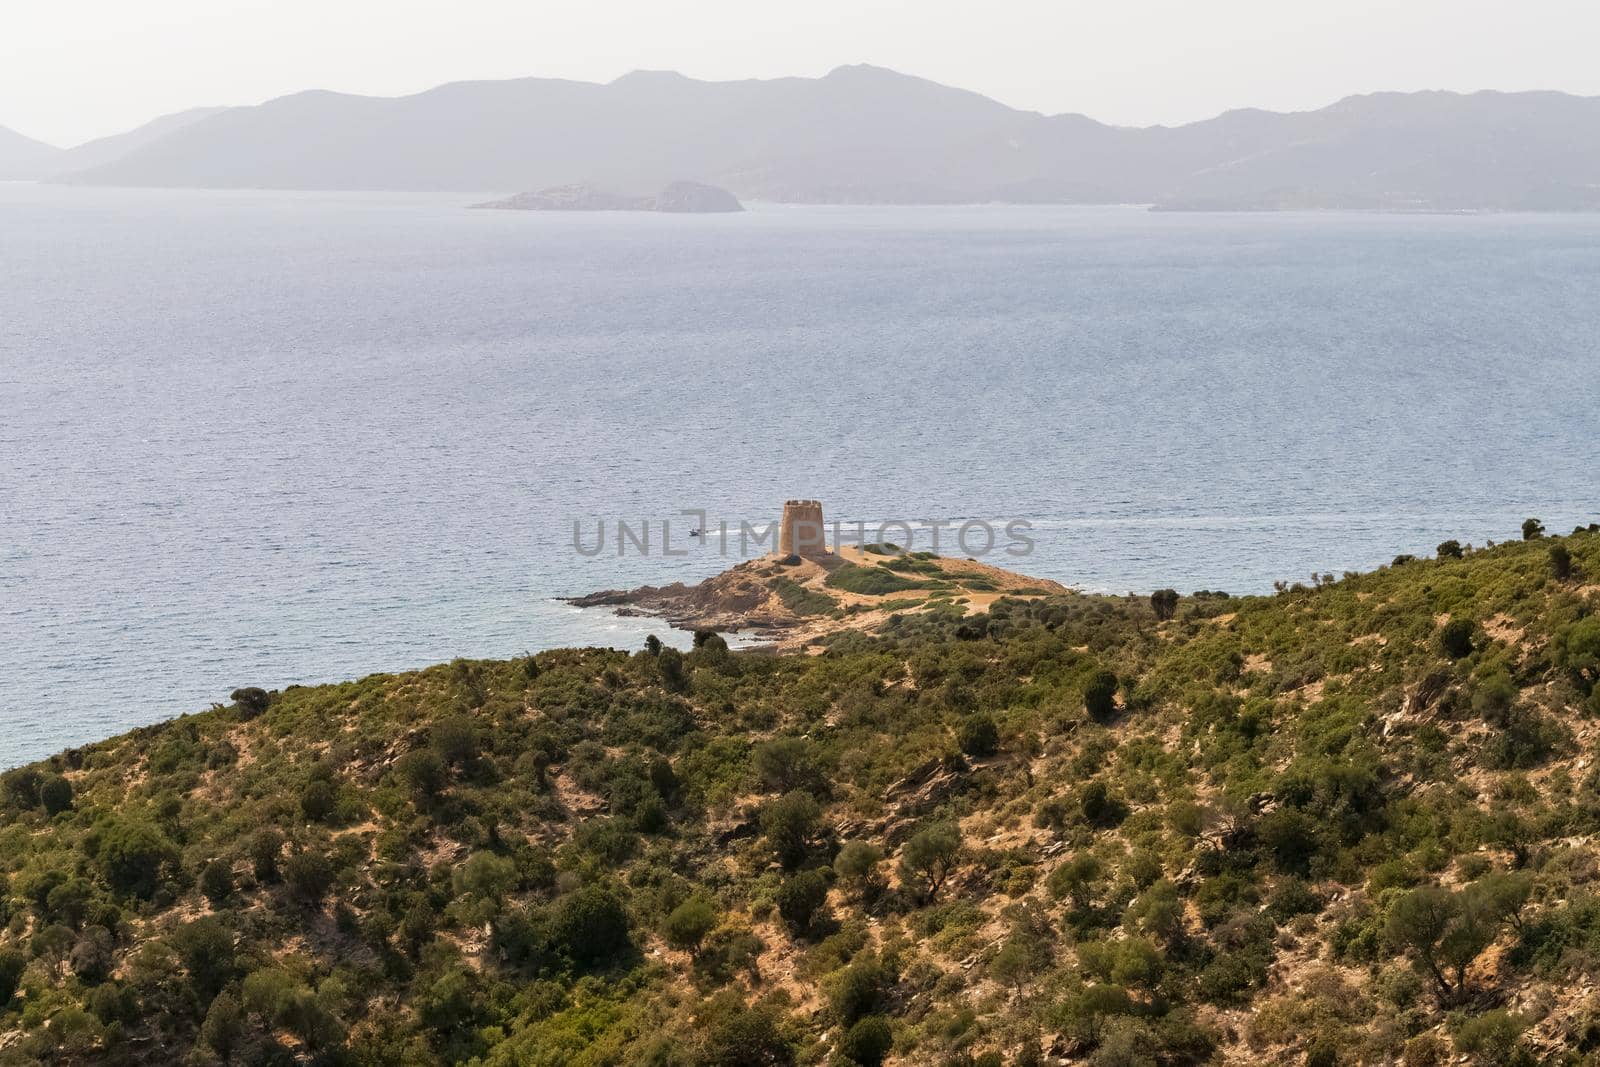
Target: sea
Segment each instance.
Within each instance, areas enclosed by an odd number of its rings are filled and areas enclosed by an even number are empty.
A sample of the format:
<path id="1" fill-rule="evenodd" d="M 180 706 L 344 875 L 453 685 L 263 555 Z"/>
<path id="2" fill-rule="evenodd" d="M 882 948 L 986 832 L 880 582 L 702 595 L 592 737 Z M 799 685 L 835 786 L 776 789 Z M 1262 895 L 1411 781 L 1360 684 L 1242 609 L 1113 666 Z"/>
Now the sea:
<path id="1" fill-rule="evenodd" d="M 962 523 L 990 524 L 1000 535 L 991 562 L 1091 591 L 1271 593 L 1275 582 L 1371 567 L 1453 538 L 1474 544 L 1516 537 L 1530 515 L 1557 532 L 1600 517 L 1600 217 L 1575 215 L 1171 214 L 1130 207 L 853 207 L 758 205 L 735 215 L 568 214 L 470 210 L 488 195 L 98 189 L 0 184 L 0 768 L 209 706 L 242 685 L 276 688 L 577 644 L 635 648 L 662 623 L 572 607 L 557 598 L 603 589 L 702 578 L 767 547 L 735 536 L 775 519 L 785 498 L 816 498 L 847 529 L 927 548 L 964 556 L 985 546 L 948 540 Z M 1004 554 L 1011 522 L 1026 524 L 1028 551 Z"/>

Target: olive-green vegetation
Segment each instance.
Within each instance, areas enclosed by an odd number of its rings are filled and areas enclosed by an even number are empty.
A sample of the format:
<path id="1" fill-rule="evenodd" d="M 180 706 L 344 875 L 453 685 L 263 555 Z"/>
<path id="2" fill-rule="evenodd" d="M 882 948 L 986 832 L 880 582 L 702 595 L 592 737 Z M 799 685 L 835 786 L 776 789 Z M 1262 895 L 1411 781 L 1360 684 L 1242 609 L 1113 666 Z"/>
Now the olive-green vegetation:
<path id="1" fill-rule="evenodd" d="M 930 588 L 929 582 L 908 578 L 889 569 L 886 565 L 867 566 L 845 563 L 835 568 L 828 576 L 825 582 L 827 586 L 862 595 L 882 596 L 912 590 Z"/>
<path id="2" fill-rule="evenodd" d="M 0 1064 L 722 1065 L 1358 1063 L 1586 1063 L 1600 1046 L 1600 810 L 1600 532 L 1552 538 L 1537 524 L 1491 549 L 1463 547 L 1267 597 L 1076 595 L 996 602 L 988 616 L 966 617 L 957 603 L 890 619 L 877 634 L 838 631 L 806 656 L 731 652 L 716 635 L 698 634 L 693 650 L 563 650 L 275 693 L 239 688 L 228 703 L 0 775 Z M 874 565 L 848 581 L 910 580 Z"/>
<path id="3" fill-rule="evenodd" d="M 790 579 L 783 577 L 772 578 L 770 584 L 784 605 L 797 616 L 808 616 L 823 615 L 835 612 L 838 608 L 838 601 L 822 592 L 808 588 Z"/>

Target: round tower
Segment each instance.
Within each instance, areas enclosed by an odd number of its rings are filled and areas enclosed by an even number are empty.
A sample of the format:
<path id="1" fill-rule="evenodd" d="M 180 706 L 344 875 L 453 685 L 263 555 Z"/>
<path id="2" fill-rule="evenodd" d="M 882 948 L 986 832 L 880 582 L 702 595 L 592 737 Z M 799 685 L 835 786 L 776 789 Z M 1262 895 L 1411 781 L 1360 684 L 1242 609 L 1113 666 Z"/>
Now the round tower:
<path id="1" fill-rule="evenodd" d="M 787 500 L 783 507 L 778 550 L 780 554 L 815 558 L 829 555 L 826 545 L 822 506 L 818 500 Z"/>

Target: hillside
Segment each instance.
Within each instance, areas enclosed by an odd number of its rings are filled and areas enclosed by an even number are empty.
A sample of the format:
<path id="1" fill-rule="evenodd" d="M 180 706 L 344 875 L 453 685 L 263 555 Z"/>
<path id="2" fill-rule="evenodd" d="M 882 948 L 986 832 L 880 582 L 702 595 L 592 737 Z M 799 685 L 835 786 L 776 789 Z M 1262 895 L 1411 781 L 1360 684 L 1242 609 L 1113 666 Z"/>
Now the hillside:
<path id="1" fill-rule="evenodd" d="M 1446 542 L 1439 556 L 1260 596 L 998 598 L 982 616 L 950 602 L 822 638 L 806 654 L 734 653 L 709 634 L 693 650 L 566 650 L 283 691 L 238 690 L 227 705 L 68 752 L 0 779 L 0 1063 L 493 1064 L 1039 1064 L 1580 1062 L 1600 1046 L 1600 772 L 1593 761 L 1600 706 L 1600 529 L 1532 538 L 1476 550 Z"/>
<path id="2" fill-rule="evenodd" d="M 0 180 L 17 180 L 37 178 L 47 173 L 62 154 L 59 149 L 0 126 Z"/>
<path id="3" fill-rule="evenodd" d="M 70 173 L 108 164 L 190 125 L 228 110 L 224 107 L 198 107 L 159 117 L 125 132 L 95 139 L 63 151 L 53 163 L 51 169 L 52 174 Z"/>
<path id="4" fill-rule="evenodd" d="M 634 72 L 605 85 L 542 78 L 454 83 L 400 99 L 311 91 L 209 115 L 98 166 L 83 165 L 70 181 L 109 185 L 334 189 L 504 191 L 590 185 L 628 195 L 649 195 L 668 181 L 689 180 L 725 187 L 740 199 L 804 203 L 1154 203 L 1167 209 L 1345 207 L 1415 210 L 1510 209 L 1586 210 L 1600 207 L 1600 100 L 1553 93 L 1386 93 L 1350 98 L 1318 111 L 1284 114 L 1244 109 L 1180 127 L 1118 128 L 1078 115 L 1045 116 L 1012 108 L 973 93 L 868 65 L 840 67 L 824 77 L 707 82 L 668 72 Z"/>

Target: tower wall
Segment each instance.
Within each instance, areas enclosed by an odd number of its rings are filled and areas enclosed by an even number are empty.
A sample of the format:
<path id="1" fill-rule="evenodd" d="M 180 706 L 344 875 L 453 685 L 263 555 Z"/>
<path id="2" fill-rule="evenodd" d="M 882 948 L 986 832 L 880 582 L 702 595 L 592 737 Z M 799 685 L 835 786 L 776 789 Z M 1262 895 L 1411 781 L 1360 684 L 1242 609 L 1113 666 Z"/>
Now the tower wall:
<path id="1" fill-rule="evenodd" d="M 818 500 L 789 500 L 784 505 L 780 527 L 779 553 L 783 555 L 798 555 L 804 557 L 828 556 L 822 507 Z"/>

